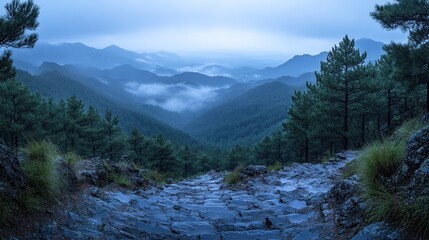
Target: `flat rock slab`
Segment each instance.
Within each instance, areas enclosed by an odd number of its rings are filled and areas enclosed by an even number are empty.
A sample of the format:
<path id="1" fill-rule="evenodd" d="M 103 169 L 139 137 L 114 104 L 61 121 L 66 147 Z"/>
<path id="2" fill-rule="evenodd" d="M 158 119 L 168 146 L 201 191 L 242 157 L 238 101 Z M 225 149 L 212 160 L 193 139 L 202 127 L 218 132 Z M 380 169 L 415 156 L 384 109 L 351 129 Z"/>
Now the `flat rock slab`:
<path id="1" fill-rule="evenodd" d="M 147 191 L 139 190 L 132 192 L 107 191 L 102 189 L 97 189 L 86 192 L 81 195 L 75 206 L 70 206 L 64 224 L 58 224 L 56 230 L 63 238 L 78 239 L 93 237 L 103 239 L 176 239 L 239 240 L 292 239 L 296 240 L 313 239 L 330 239 L 334 238 L 332 231 L 333 221 L 327 221 L 317 214 L 315 208 L 322 200 L 327 190 L 334 186 L 336 176 L 340 176 L 339 171 L 352 157 L 347 155 L 347 159 L 337 162 L 329 162 L 325 164 L 294 164 L 277 172 L 269 172 L 257 177 L 249 178 L 240 183 L 236 188 L 222 187 L 224 174 L 213 172 L 177 183 L 168 185 L 161 189 L 154 188 Z"/>
<path id="2" fill-rule="evenodd" d="M 216 230 L 214 226 L 206 222 L 200 221 L 195 221 L 191 222 L 176 222 L 172 223 L 171 228 L 171 229 L 174 233 L 181 234 L 188 236 L 212 235 L 216 235 Z"/>
<path id="3" fill-rule="evenodd" d="M 281 232 L 278 230 L 265 231 L 261 230 L 252 230 L 248 231 L 235 231 L 223 232 L 222 234 L 223 240 L 251 240 L 249 239 L 256 240 L 275 240 L 282 239 Z"/>

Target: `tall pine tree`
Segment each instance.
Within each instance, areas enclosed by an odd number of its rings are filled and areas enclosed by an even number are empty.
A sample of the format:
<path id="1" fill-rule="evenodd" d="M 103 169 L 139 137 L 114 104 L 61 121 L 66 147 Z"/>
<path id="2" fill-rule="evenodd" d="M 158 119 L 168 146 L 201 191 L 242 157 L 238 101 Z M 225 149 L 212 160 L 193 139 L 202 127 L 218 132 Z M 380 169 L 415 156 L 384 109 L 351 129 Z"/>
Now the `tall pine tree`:
<path id="1" fill-rule="evenodd" d="M 337 125 L 342 127 L 341 135 L 343 139 L 342 144 L 343 149 L 348 149 L 351 135 L 350 129 L 351 123 L 351 117 L 358 106 L 362 102 L 364 97 L 367 93 L 365 84 L 367 84 L 368 74 L 365 64 L 366 53 L 361 54 L 355 47 L 355 42 L 346 35 L 337 47 L 336 44 L 328 54 L 326 61 L 321 62 L 321 68 L 319 73 L 316 73 L 316 84 L 321 101 L 337 110 L 335 119 L 341 122 Z"/>
<path id="2" fill-rule="evenodd" d="M 383 27 L 389 30 L 398 29 L 409 32 L 408 43 L 404 44 L 400 43 L 391 43 L 386 47 L 387 53 L 393 57 L 396 70 L 395 73 L 398 79 L 408 80 L 409 86 L 414 87 L 422 84 L 426 85 L 426 111 L 429 112 L 429 2 L 426 0 L 397 0 L 392 3 L 387 3 L 383 5 L 376 5 L 375 11 L 371 13 L 372 17 L 378 21 Z"/>

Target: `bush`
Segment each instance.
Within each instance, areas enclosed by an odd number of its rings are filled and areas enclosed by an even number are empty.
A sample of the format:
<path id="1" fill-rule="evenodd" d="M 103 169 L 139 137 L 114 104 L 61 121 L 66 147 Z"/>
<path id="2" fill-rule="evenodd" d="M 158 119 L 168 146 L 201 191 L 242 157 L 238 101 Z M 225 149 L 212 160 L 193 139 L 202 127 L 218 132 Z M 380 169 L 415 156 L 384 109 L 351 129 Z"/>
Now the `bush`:
<path id="1" fill-rule="evenodd" d="M 356 159 L 353 160 L 345 164 L 343 171 L 342 170 L 343 178 L 345 178 L 346 179 L 354 175 L 358 174 L 359 170 L 359 167 L 360 161 Z"/>
<path id="2" fill-rule="evenodd" d="M 391 140 L 399 144 L 400 143 L 404 143 L 405 145 L 406 141 L 410 138 L 410 136 L 426 125 L 418 118 L 415 118 L 408 121 L 403 124 L 398 128 L 395 131 L 390 138 L 390 140 Z"/>
<path id="3" fill-rule="evenodd" d="M 273 164 L 269 166 L 268 165 L 268 170 L 271 171 L 280 171 L 282 168 L 282 163 L 277 161 L 278 162 L 276 162 Z"/>
<path id="4" fill-rule="evenodd" d="M 149 180 L 153 181 L 154 182 L 158 185 L 164 183 L 165 181 L 165 176 L 162 174 L 154 170 L 147 170 L 144 177 Z"/>
<path id="5" fill-rule="evenodd" d="M 23 198 L 24 202 L 29 202 L 33 203 L 40 202 L 39 200 L 45 199 L 46 200 L 54 198 L 59 193 L 60 183 L 59 177 L 56 171 L 56 161 L 58 154 L 56 147 L 52 143 L 43 141 L 44 142 L 35 142 L 28 145 L 24 150 L 27 156 L 26 160 L 22 162 L 22 168 L 28 178 L 29 188 Z"/>
<path id="6" fill-rule="evenodd" d="M 73 166 L 82 159 L 77 153 L 73 152 L 69 152 L 64 155 L 64 159 L 67 165 L 71 167 L 71 168 L 75 167 Z"/>
<path id="7" fill-rule="evenodd" d="M 406 142 L 412 134 L 423 126 L 418 120 L 410 120 L 402 126 L 386 141 L 382 143 L 375 143 L 365 148 L 364 149 L 357 160 L 359 171 L 364 189 L 364 197 L 367 201 L 369 207 L 367 213 L 368 220 L 373 221 L 388 221 L 403 226 L 412 234 L 422 234 L 429 237 L 429 196 L 421 196 L 410 203 L 406 203 L 403 198 L 397 195 L 395 189 L 390 189 L 386 187 L 386 180 L 395 173 L 402 162 L 405 158 L 406 146 Z"/>
<path id="8" fill-rule="evenodd" d="M 361 162 L 360 163 L 360 172 L 362 177 L 362 181 L 367 193 L 369 200 L 373 197 L 370 193 L 380 190 L 380 187 L 382 187 L 385 179 L 395 173 L 397 169 L 403 160 L 405 155 L 405 143 L 396 143 L 393 141 L 386 141 L 382 143 L 378 142 L 371 145 L 365 148 L 360 155 L 357 161 Z"/>
<path id="9" fill-rule="evenodd" d="M 237 167 L 225 177 L 224 181 L 228 184 L 233 185 L 231 184 L 236 184 L 241 181 L 240 176 L 240 172 L 245 168 L 241 165 Z"/>
<path id="10" fill-rule="evenodd" d="M 114 174 L 112 178 L 113 182 L 123 187 L 129 187 L 131 184 L 130 177 L 125 174 Z"/>

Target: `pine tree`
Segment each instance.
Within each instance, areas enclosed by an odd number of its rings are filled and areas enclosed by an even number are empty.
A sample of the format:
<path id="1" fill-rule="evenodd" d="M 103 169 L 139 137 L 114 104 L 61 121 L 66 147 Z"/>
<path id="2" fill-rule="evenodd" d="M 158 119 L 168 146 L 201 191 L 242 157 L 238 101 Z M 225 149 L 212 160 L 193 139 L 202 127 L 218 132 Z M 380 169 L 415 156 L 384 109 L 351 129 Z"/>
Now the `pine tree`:
<path id="1" fill-rule="evenodd" d="M 273 161 L 273 153 L 275 150 L 270 137 L 268 136 L 266 136 L 255 146 L 254 151 L 255 160 L 264 164 L 267 165 L 271 164 Z"/>
<path id="2" fill-rule="evenodd" d="M 411 88 L 422 84 L 426 85 L 426 111 L 429 112 L 429 24 L 429 2 L 425 0 L 397 0 L 392 3 L 387 3 L 383 5 L 376 5 L 375 11 L 371 13 L 372 17 L 378 21 L 383 27 L 389 30 L 400 29 L 409 32 L 408 43 L 404 44 L 398 43 L 391 43 L 386 48 L 387 52 L 394 60 L 395 70 L 395 74 L 397 78 L 407 80 Z"/>
<path id="3" fill-rule="evenodd" d="M 122 135 L 121 130 L 119 126 L 119 119 L 117 116 L 113 116 L 111 111 L 106 111 L 103 122 L 102 123 L 103 127 L 103 131 L 105 138 L 104 147 L 105 145 L 105 150 L 108 155 L 110 160 L 118 159 L 119 155 L 123 149 L 124 145 L 126 141 Z"/>
<path id="4" fill-rule="evenodd" d="M 250 158 L 250 152 L 251 152 L 249 148 L 244 146 L 238 145 L 237 145 L 229 151 L 227 155 L 227 168 L 231 170 L 232 170 L 238 166 L 241 165 L 247 165 Z"/>
<path id="5" fill-rule="evenodd" d="M 0 83 L 0 103 L 1 108 L 0 115 L 0 131 L 4 134 L 3 136 L 10 146 L 14 148 L 19 147 L 21 137 L 22 137 L 25 131 L 29 131 L 36 123 L 37 108 L 39 103 L 37 98 L 34 95 L 30 93 L 29 89 L 16 80 L 11 80 Z"/>
<path id="6" fill-rule="evenodd" d="M 128 142 L 131 152 L 131 157 L 134 161 L 139 163 L 143 163 L 144 157 L 144 152 L 147 148 L 147 139 L 142 135 L 138 129 L 134 127 L 131 131 L 130 136 L 129 134 Z"/>
<path id="7" fill-rule="evenodd" d="M 22 3 L 18 0 L 12 0 L 12 2 L 5 5 L 6 15 L 0 17 L 0 47 L 5 48 L 32 48 L 38 39 L 38 34 L 34 32 L 39 24 L 37 20 L 39 15 L 39 7 L 34 4 L 32 0 L 29 0 Z M 5 50 L 0 58 L 0 81 L 13 79 L 16 73 L 13 67 L 13 62 L 11 58 L 11 50 Z"/>
<path id="8" fill-rule="evenodd" d="M 84 118 L 84 106 L 83 102 L 74 95 L 74 96 L 68 98 L 66 106 L 66 126 L 65 130 L 66 140 L 66 151 L 75 151 L 79 152 L 80 148 L 79 147 L 82 142 Z"/>
<path id="9" fill-rule="evenodd" d="M 162 173 L 172 172 L 176 165 L 176 159 L 174 155 L 174 151 L 172 145 L 173 144 L 162 135 L 159 135 L 151 139 L 151 142 L 148 148 L 148 160 L 151 166 L 158 171 Z"/>
<path id="10" fill-rule="evenodd" d="M 83 121 L 84 125 L 82 131 L 82 138 L 85 148 L 89 149 L 90 155 L 93 157 L 95 157 L 102 146 L 103 142 L 103 138 L 102 134 L 103 134 L 102 122 L 99 114 L 97 110 L 93 106 L 89 106 L 87 112 L 85 113 Z"/>
<path id="11" fill-rule="evenodd" d="M 312 131 L 311 125 L 313 120 L 312 115 L 313 108 L 312 107 L 314 103 L 313 102 L 311 97 L 308 93 L 304 93 L 300 91 L 296 91 L 292 98 L 292 103 L 289 109 L 288 114 L 288 118 L 283 125 L 283 129 L 285 130 L 287 138 L 287 142 L 295 147 L 290 150 L 295 153 L 295 157 L 297 157 L 301 160 L 304 156 L 305 163 L 309 161 L 310 142 Z M 298 146 L 304 146 L 304 150 L 303 148 Z"/>
<path id="12" fill-rule="evenodd" d="M 42 136 L 48 137 L 52 137 L 57 132 L 54 130 L 58 129 L 58 123 L 56 122 L 56 118 L 59 112 L 58 113 L 58 108 L 51 97 L 48 100 L 42 99 L 41 97 L 39 98 L 41 103 L 38 110 L 38 120 L 40 127 L 40 132 Z"/>
<path id="13" fill-rule="evenodd" d="M 318 94 L 320 94 L 320 99 L 326 104 L 337 110 L 337 114 L 341 120 L 342 124 L 338 125 L 342 127 L 343 149 L 348 149 L 351 135 L 350 129 L 351 121 L 351 117 L 356 109 L 358 104 L 360 104 L 367 93 L 365 90 L 368 79 L 368 72 L 364 64 L 367 53 L 360 54 L 359 50 L 355 49 L 355 45 L 354 40 L 350 40 L 346 34 L 339 46 L 335 45 L 328 54 L 326 61 L 321 62 L 321 71 L 316 74 L 316 85 L 318 89 Z"/>
<path id="14" fill-rule="evenodd" d="M 190 176 L 193 173 L 195 161 L 195 156 L 191 151 L 188 146 L 185 146 L 180 149 L 178 153 L 178 158 L 179 162 L 182 166 L 183 172 L 183 176 L 186 177 Z"/>
<path id="15" fill-rule="evenodd" d="M 383 55 L 378 61 L 376 65 L 377 79 L 377 83 L 380 93 L 382 104 L 379 109 L 385 113 L 386 125 L 388 131 L 393 131 L 392 121 L 394 114 L 394 107 L 395 103 L 400 99 L 404 88 L 400 83 L 395 77 L 395 68 L 393 58 L 389 55 Z"/>

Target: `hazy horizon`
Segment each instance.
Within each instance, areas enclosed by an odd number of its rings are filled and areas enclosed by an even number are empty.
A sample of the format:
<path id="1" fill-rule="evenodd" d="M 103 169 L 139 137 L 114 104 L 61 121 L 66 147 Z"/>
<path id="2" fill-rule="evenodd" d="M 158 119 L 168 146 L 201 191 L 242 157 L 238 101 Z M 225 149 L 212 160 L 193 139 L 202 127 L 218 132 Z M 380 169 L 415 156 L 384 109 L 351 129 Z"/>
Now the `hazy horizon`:
<path id="1" fill-rule="evenodd" d="M 112 0 L 103 1 L 103 4 L 79 0 L 71 2 L 54 2 L 46 0 L 35 0 L 41 9 L 39 34 L 41 42 L 56 44 L 64 42 L 79 42 L 92 47 L 101 48 L 113 45 L 136 52 L 152 52 L 167 51 L 183 56 L 202 56 L 243 57 L 284 60 L 300 54 L 316 54 L 328 50 L 340 41 L 346 34 L 355 39 L 367 38 L 383 42 L 406 40 L 406 34 L 396 31 L 384 31 L 377 22 L 370 17 L 370 12 L 374 10 L 375 4 L 382 4 L 388 1 L 370 1 L 346 2 L 339 0 L 328 0 L 321 2 L 314 2 L 309 0 L 297 2 L 277 0 L 248 2 L 243 0 L 232 1 L 188 0 L 177 2 L 163 0 L 154 2 L 133 0 L 119 2 Z"/>

